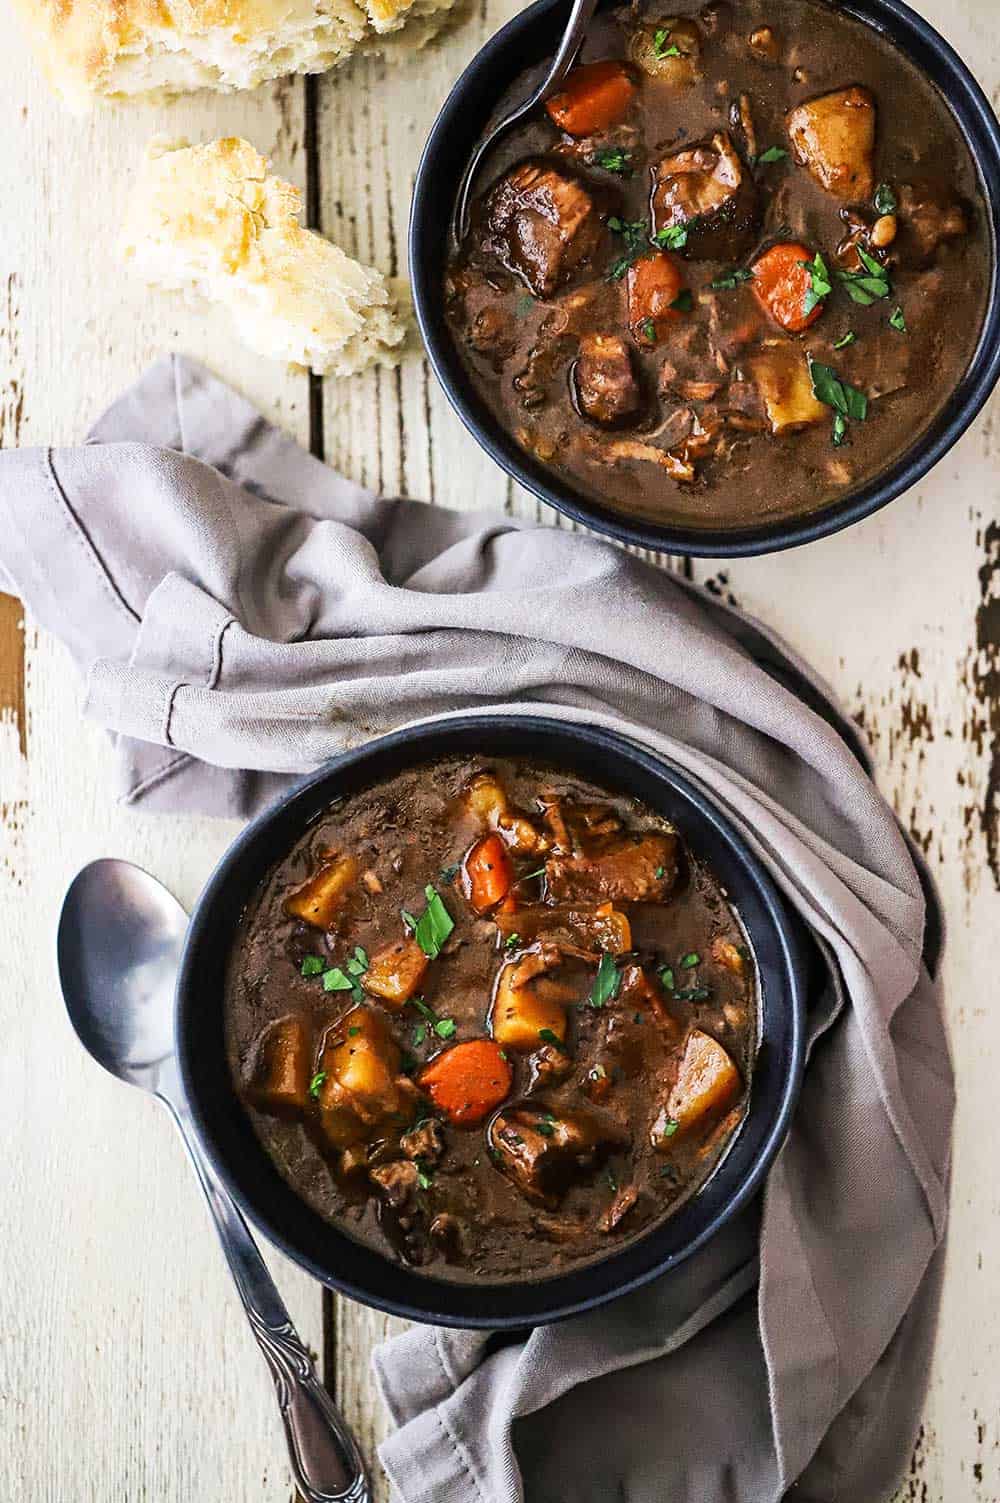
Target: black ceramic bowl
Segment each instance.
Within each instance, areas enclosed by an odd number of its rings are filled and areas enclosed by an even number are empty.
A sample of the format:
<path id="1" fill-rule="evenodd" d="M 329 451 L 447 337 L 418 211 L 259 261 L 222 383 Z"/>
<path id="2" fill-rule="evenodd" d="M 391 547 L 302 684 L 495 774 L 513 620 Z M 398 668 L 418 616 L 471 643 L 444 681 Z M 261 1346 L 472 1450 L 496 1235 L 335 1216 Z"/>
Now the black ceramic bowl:
<path id="1" fill-rule="evenodd" d="M 241 1207 L 277 1246 L 322 1282 L 374 1307 L 417 1320 L 468 1327 L 514 1327 L 548 1321 L 601 1304 L 671 1268 L 701 1245 L 756 1192 L 783 1139 L 798 1092 L 803 1058 L 804 998 L 804 936 L 757 859 L 698 789 L 671 766 L 606 731 L 547 719 L 502 715 L 478 715 L 430 723 L 386 736 L 330 762 L 261 815 L 240 835 L 211 878 L 192 917 L 178 983 L 176 1029 L 181 1072 L 199 1133 L 214 1165 Z M 487 750 L 493 755 L 526 757 L 572 770 L 644 800 L 672 820 L 692 847 L 712 865 L 739 910 L 757 957 L 761 987 L 759 1041 L 747 1118 L 726 1156 L 702 1189 L 671 1218 L 601 1262 L 546 1280 L 522 1284 L 455 1284 L 414 1272 L 380 1255 L 324 1221 L 282 1178 L 259 1142 L 233 1089 L 225 1052 L 222 999 L 227 958 L 243 911 L 267 874 L 333 799 L 352 795 L 403 768 L 447 755 Z"/>
<path id="2" fill-rule="evenodd" d="M 777 551 L 829 535 L 878 510 L 918 482 L 954 444 L 979 411 L 1000 375 L 1000 126 L 984 93 L 952 47 L 902 0 L 839 0 L 838 8 L 886 36 L 925 73 L 945 97 L 977 163 L 992 248 L 992 270 L 987 312 L 980 340 L 968 370 L 939 415 L 911 448 L 882 474 L 814 513 L 744 528 L 690 528 L 674 522 L 661 525 L 602 506 L 533 458 L 503 429 L 470 384 L 443 313 L 443 278 L 450 248 L 451 221 L 456 189 L 472 150 L 505 92 L 525 68 L 553 56 L 568 13 L 568 0 L 536 0 L 486 43 L 463 73 L 445 103 L 426 144 L 415 183 L 409 234 L 409 261 L 417 319 L 432 366 L 455 410 L 486 452 L 520 484 L 576 521 L 627 542 L 652 549 L 704 557 L 744 555 Z"/>

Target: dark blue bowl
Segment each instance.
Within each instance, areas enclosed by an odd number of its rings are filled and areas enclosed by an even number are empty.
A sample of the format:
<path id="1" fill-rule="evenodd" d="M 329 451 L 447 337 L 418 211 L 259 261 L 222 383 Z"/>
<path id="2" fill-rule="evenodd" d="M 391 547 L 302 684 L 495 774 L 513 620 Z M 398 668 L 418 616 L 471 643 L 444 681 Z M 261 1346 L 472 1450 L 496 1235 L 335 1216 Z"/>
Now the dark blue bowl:
<path id="1" fill-rule="evenodd" d="M 984 93 L 952 47 L 902 0 L 841 0 L 838 8 L 881 33 L 926 74 L 944 96 L 977 164 L 991 243 L 992 263 L 988 305 L 982 334 L 970 366 L 938 416 L 905 454 L 880 474 L 817 512 L 742 528 L 698 528 L 633 519 L 599 503 L 534 459 L 503 429 L 471 384 L 443 312 L 443 283 L 450 246 L 450 228 L 456 190 L 471 151 L 504 94 L 524 69 L 553 55 L 568 13 L 568 0 L 536 0 L 487 42 L 455 84 L 428 138 L 416 177 L 409 231 L 409 262 L 417 320 L 432 367 L 454 409 L 481 446 L 507 473 L 539 498 L 592 529 L 645 548 L 702 557 L 749 555 L 783 550 L 831 534 L 873 513 L 917 483 L 955 443 L 980 410 L 1000 375 L 1000 125 Z"/>
<path id="2" fill-rule="evenodd" d="M 178 984 L 175 1027 L 181 1072 L 199 1134 L 216 1169 L 245 1213 L 288 1256 L 324 1283 L 363 1302 L 409 1319 L 465 1327 L 510 1328 L 551 1321 L 601 1304 L 669 1270 L 695 1251 L 756 1193 L 786 1133 L 799 1088 L 804 1048 L 806 937 L 755 855 L 698 788 L 673 767 L 608 731 L 548 719 L 507 715 L 478 715 L 434 722 L 388 735 L 328 763 L 251 823 L 235 842 L 212 876 L 192 917 Z M 222 1001 L 227 958 L 242 915 L 264 879 L 332 800 L 352 795 L 403 768 L 457 753 L 528 758 L 567 769 L 643 800 L 673 821 L 692 849 L 712 865 L 742 917 L 756 955 L 761 986 L 759 1041 L 747 1117 L 731 1148 L 707 1183 L 669 1219 L 604 1260 L 549 1279 L 520 1284 L 458 1284 L 421 1274 L 387 1259 L 322 1219 L 282 1178 L 261 1145 L 233 1089 L 225 1052 Z"/>

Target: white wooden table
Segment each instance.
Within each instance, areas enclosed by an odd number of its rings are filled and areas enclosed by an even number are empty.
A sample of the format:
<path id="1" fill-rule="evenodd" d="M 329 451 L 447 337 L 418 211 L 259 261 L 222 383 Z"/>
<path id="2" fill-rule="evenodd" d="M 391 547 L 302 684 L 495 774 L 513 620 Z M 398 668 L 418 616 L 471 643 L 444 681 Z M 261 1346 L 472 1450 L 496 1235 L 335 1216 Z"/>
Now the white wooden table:
<path id="1" fill-rule="evenodd" d="M 111 749 L 103 734 L 79 720 L 79 683 L 66 653 L 0 596 L 0 1127 L 4 1188 L 0 1241 L 0 1491 L 6 1503 L 189 1503 L 193 1499 L 286 1503 L 292 1489 L 268 1378 L 236 1305 L 197 1192 L 163 1113 L 92 1066 L 72 1038 L 56 988 L 53 939 L 60 898 L 78 866 L 99 854 L 123 854 L 152 870 L 189 905 L 235 830 L 228 823 L 121 812 L 110 795 Z M 112 251 L 130 174 L 149 136 L 246 135 L 289 178 L 310 189 L 319 225 L 350 252 L 392 274 L 404 269 L 409 194 L 422 142 L 451 81 L 487 36 L 519 8 L 515 0 L 488 0 L 405 73 L 368 59 L 318 81 L 289 80 L 246 96 L 197 96 L 157 109 L 112 109 L 79 121 L 53 101 L 18 30 L 5 25 L 0 92 L 0 445 L 77 442 L 106 403 L 166 347 L 199 356 L 340 470 L 379 489 L 459 507 L 495 505 L 534 515 L 537 510 L 474 445 L 421 361 L 349 382 L 326 382 L 311 409 L 308 377 L 246 356 L 221 317 L 203 317 L 123 282 Z M 693 570 L 781 631 L 825 674 L 873 744 L 883 788 L 926 853 L 949 918 L 946 990 L 960 1095 L 947 1278 L 927 1413 L 901 1497 L 923 1503 L 998 1503 L 1000 1495 L 1000 1174 L 997 1164 L 997 1083 L 1000 1072 L 1000 407 L 996 402 L 920 488 L 849 533 L 786 555 Z M 394 1322 L 329 1296 L 276 1255 L 271 1260 L 290 1306 L 371 1455 L 386 1422 L 368 1374 L 368 1351 Z M 921 10 L 964 54 L 996 101 L 1000 88 L 1000 34 L 995 0 L 919 0 Z"/>

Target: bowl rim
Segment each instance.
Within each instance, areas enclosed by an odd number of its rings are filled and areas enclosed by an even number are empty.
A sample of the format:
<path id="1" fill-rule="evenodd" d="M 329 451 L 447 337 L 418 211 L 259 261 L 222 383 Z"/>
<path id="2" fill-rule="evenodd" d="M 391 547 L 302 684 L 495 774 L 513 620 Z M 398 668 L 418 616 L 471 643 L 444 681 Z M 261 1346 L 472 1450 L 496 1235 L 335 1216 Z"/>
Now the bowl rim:
<path id="1" fill-rule="evenodd" d="M 469 382 L 443 317 L 439 247 L 442 225 L 439 160 L 442 148 L 455 134 L 470 135 L 461 120 L 470 95 L 493 95 L 489 82 L 498 64 L 529 30 L 558 8 L 563 0 L 535 0 L 487 40 L 458 77 L 437 117 L 423 149 L 414 184 L 408 234 L 409 266 L 416 320 L 430 364 L 453 409 L 479 444 L 501 469 L 539 499 L 589 529 L 639 547 L 684 556 L 711 558 L 749 556 L 782 551 L 827 537 L 875 513 L 915 486 L 950 450 L 978 415 L 1000 377 L 1000 124 L 982 87 L 952 45 L 903 0 L 843 0 L 838 9 L 879 33 L 908 56 L 942 96 L 969 149 L 980 180 L 991 259 L 987 304 L 980 336 L 968 366 L 943 407 L 913 445 L 877 476 L 816 512 L 736 528 L 696 527 L 631 517 L 593 499 L 531 457 L 496 420 Z M 949 86 L 931 76 L 919 55 L 931 56 Z M 449 210 L 443 232 L 448 243 L 453 194 L 449 192 Z"/>
<path id="2" fill-rule="evenodd" d="M 785 1138 L 799 1094 L 805 1059 L 807 964 L 804 927 L 747 841 L 690 775 L 613 730 L 552 717 L 482 712 L 433 718 L 378 737 L 325 763 L 264 809 L 238 835 L 214 869 L 194 909 L 185 942 L 175 996 L 175 1041 L 182 1085 L 197 1135 L 214 1169 L 246 1217 L 291 1260 L 323 1284 L 381 1311 L 419 1322 L 470 1329 L 517 1329 L 558 1320 L 597 1307 L 644 1285 L 685 1261 L 738 1213 L 758 1191 Z M 627 1263 L 636 1248 L 648 1260 L 653 1239 L 676 1219 L 669 1217 L 606 1257 L 546 1280 L 484 1284 L 448 1281 L 410 1271 L 324 1221 L 279 1174 L 261 1145 L 259 1168 L 280 1198 L 292 1197 L 304 1220 L 321 1224 L 332 1251 L 325 1266 L 270 1216 L 218 1144 L 188 1047 L 192 1013 L 202 1009 L 201 959 L 207 945 L 219 949 L 218 911 L 241 863 L 249 855 L 257 884 L 281 856 L 257 856 L 255 846 L 286 815 L 301 818 L 300 835 L 317 813 L 299 813 L 298 806 L 310 808 L 321 792 L 324 805 L 336 797 L 336 783 L 370 761 L 405 748 L 410 766 L 463 750 L 456 733 L 469 737 L 495 733 L 499 727 L 543 736 L 556 763 L 563 747 L 580 747 L 620 765 L 624 762 L 666 787 L 729 848 L 763 912 L 777 948 L 775 968 L 782 980 L 774 1006 L 786 1010 L 787 1058 L 771 1087 L 776 1102 L 756 1156 L 721 1206 L 682 1247 L 650 1261 L 630 1277 L 604 1279 L 599 1289 L 578 1293 L 580 1280 Z M 373 1288 L 336 1270 L 337 1246 L 346 1242 L 384 1275 L 383 1287 Z M 243 1118 L 247 1131 L 253 1131 L 234 1093 L 223 1109 Z M 574 1293 L 560 1298 L 560 1290 L 568 1284 Z M 625 769 L 621 786 L 628 787 L 629 768 Z M 372 783 L 386 774 L 373 771 Z"/>

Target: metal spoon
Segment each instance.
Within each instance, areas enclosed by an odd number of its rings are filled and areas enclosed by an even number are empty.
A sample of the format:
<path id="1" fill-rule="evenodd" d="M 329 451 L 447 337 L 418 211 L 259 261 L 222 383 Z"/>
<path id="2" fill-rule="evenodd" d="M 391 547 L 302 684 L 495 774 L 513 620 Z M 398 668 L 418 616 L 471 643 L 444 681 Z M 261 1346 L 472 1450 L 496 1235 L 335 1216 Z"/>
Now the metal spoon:
<path id="1" fill-rule="evenodd" d="M 91 863 L 78 874 L 65 897 L 59 924 L 57 947 L 61 987 L 72 1024 L 83 1046 L 112 1076 L 153 1093 L 170 1110 L 206 1196 L 224 1252 L 249 1321 L 274 1380 L 297 1487 L 306 1503 L 371 1503 L 364 1462 L 349 1429 L 321 1383 L 242 1216 L 206 1158 L 195 1133 L 179 1076 L 173 1036 L 173 994 L 187 922 L 185 911 L 158 881 L 127 861 L 107 859 Z"/>
<path id="2" fill-rule="evenodd" d="M 456 240 L 461 243 L 469 229 L 469 201 L 473 180 L 485 155 L 507 131 L 526 115 L 556 92 L 572 66 L 583 40 L 586 29 L 596 9 L 597 0 L 574 0 L 560 45 L 551 66 L 541 82 L 525 100 L 510 110 L 497 121 L 479 144 L 468 165 L 459 186 L 453 223 Z"/>

